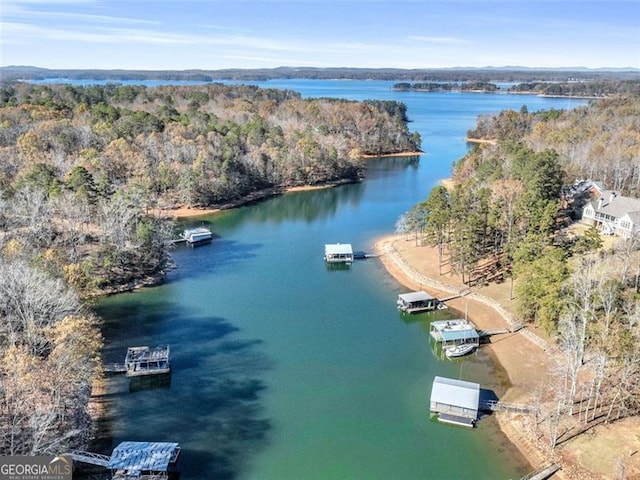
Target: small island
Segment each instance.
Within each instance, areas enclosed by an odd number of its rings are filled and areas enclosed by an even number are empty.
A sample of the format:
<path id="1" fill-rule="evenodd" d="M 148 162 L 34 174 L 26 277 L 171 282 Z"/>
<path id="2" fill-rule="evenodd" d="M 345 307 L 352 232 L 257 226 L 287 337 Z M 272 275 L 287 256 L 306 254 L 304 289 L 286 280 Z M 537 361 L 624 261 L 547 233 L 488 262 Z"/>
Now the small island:
<path id="1" fill-rule="evenodd" d="M 395 83 L 392 88 L 397 91 L 435 92 L 470 92 L 479 93 L 486 92 L 494 93 L 500 89 L 496 84 L 482 81 L 471 81 L 467 82 L 458 82 L 454 83 L 450 82 L 417 82 L 413 83 L 405 82 Z"/>

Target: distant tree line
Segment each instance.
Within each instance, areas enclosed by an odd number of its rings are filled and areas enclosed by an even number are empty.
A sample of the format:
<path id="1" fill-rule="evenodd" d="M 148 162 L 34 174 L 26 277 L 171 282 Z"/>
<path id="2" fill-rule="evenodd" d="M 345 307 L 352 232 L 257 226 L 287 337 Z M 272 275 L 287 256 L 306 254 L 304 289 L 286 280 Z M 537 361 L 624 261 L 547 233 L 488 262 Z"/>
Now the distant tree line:
<path id="1" fill-rule="evenodd" d="M 624 80 L 618 81 L 605 79 L 601 80 L 585 81 L 559 82 L 536 82 L 520 83 L 509 88 L 508 91 L 515 93 L 534 93 L 543 95 L 556 96 L 600 97 L 609 97 L 614 95 L 635 96 L 640 95 L 640 82 L 636 80 Z"/>
<path id="2" fill-rule="evenodd" d="M 80 80 L 101 80 L 116 81 L 139 80 L 192 81 L 212 82 L 218 80 L 263 81 L 278 79 L 345 79 L 434 82 L 465 82 L 469 81 L 492 82 L 563 82 L 572 79 L 588 81 L 601 79 L 620 80 L 637 78 L 639 72 L 633 69 L 603 70 L 593 70 L 587 69 L 565 70 L 517 68 L 444 68 L 440 69 L 348 68 L 285 67 L 256 69 L 186 70 L 91 70 L 49 69 L 34 67 L 9 66 L 0 68 L 4 80 L 33 80 L 57 78 L 64 78 Z"/>
<path id="3" fill-rule="evenodd" d="M 546 95 L 550 96 L 589 97 L 636 96 L 640 95 L 640 82 L 636 80 L 599 80 L 581 81 L 576 80 L 568 82 L 555 82 L 551 81 L 520 83 L 504 89 L 494 83 L 481 81 L 447 82 L 398 82 L 393 85 L 393 89 L 399 91 L 446 92 L 452 91 L 473 92 L 490 92 L 503 91 L 509 93 Z"/>

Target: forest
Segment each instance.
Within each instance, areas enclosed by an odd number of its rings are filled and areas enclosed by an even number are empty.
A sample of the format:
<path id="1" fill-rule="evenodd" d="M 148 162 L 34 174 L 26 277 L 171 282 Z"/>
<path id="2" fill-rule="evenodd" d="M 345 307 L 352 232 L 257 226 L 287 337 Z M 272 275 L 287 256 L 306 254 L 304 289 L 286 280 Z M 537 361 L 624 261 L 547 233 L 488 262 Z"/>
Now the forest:
<path id="1" fill-rule="evenodd" d="M 577 179 L 591 179 L 628 196 L 640 197 L 640 96 L 621 96 L 591 101 L 587 106 L 569 110 L 553 110 L 529 113 L 525 106 L 519 111 L 508 110 L 478 118 L 476 128 L 468 132 L 470 138 L 485 140 L 453 165 L 453 188 L 435 187 L 427 199 L 398 219 L 397 230 L 414 236 L 416 241 L 438 247 L 440 264 L 461 273 L 468 286 L 509 282 L 521 322 L 542 328 L 560 351 L 561 363 L 554 374 L 557 380 L 542 419 L 535 425 L 553 448 L 561 442 L 594 426 L 640 413 L 640 237 L 612 238 L 607 247 L 597 226 L 587 227 L 581 235 L 568 230 L 576 216 L 563 194 Z"/>
<path id="2" fill-rule="evenodd" d="M 229 206 L 263 192 L 280 192 L 288 186 L 327 184 L 340 181 L 360 181 L 367 171 L 363 155 L 419 151 L 420 136 L 409 131 L 405 105 L 396 102 L 319 99 L 305 100 L 292 91 L 214 84 L 178 87 L 37 85 L 7 82 L 0 87 L 0 455 L 51 454 L 83 447 L 92 432 L 87 408 L 92 387 L 101 375 L 99 321 L 86 306 L 91 297 L 159 282 L 172 266 L 170 251 L 177 234 L 171 220 L 157 212 L 177 206 Z"/>
<path id="3" fill-rule="evenodd" d="M 394 102 L 378 101 L 355 102 L 327 99 L 302 100 L 298 93 L 247 86 L 206 85 L 182 87 L 104 86 L 74 87 L 68 85 L 42 86 L 15 84 L 0 88 L 0 188 L 4 205 L 0 219 L 6 242 L 16 242 L 33 256 L 50 249 L 55 253 L 47 263 L 84 294 L 126 284 L 140 278 L 160 275 L 169 265 L 168 248 L 173 234 L 168 223 L 151 214 L 159 209 L 169 209 L 176 206 L 227 206 L 263 191 L 278 191 L 291 186 L 324 184 L 337 181 L 359 181 L 365 174 L 364 154 L 380 154 L 419 150 L 420 135 L 408 131 L 405 105 Z"/>

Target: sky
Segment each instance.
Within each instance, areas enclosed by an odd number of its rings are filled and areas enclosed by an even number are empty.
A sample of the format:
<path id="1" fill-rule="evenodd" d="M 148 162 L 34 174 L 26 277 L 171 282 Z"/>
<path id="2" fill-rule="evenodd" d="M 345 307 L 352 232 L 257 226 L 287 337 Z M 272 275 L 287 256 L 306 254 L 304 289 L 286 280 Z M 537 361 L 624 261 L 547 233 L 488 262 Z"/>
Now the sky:
<path id="1" fill-rule="evenodd" d="M 426 68 L 508 66 L 543 67 L 640 68 L 640 0 L 535 0 L 485 1 L 453 0 L 328 0 L 318 1 L 296 0 L 0 0 L 1 66 L 22 65 L 64 69 L 68 68 L 133 69 L 158 70 L 297 67 Z"/>

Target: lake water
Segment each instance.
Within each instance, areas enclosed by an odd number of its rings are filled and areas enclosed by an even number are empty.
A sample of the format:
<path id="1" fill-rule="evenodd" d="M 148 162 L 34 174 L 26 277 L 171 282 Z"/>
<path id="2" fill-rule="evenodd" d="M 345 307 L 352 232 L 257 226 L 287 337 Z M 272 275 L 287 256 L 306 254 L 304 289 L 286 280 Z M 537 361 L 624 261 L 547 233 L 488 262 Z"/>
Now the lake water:
<path id="1" fill-rule="evenodd" d="M 442 361 L 431 351 L 427 320 L 456 315 L 455 311 L 402 318 L 394 305 L 398 294 L 406 291 L 373 259 L 357 261 L 347 270 L 328 269 L 322 261 L 324 243 L 352 243 L 356 250 L 370 251 L 375 238 L 393 232 L 397 218 L 426 196 L 439 179 L 450 176 L 451 163 L 466 153 L 465 132 L 474 126 L 477 115 L 525 105 L 531 110 L 574 107 L 584 101 L 497 94 L 393 92 L 392 82 L 291 80 L 262 82 L 258 85 L 297 90 L 305 96 L 326 96 L 356 99 L 393 99 L 407 103 L 411 129 L 421 132 L 425 154 L 418 159 L 389 158 L 370 161 L 365 182 L 326 190 L 292 193 L 254 205 L 184 222 L 186 226 L 207 224 L 217 235 L 211 244 L 196 248 L 179 247 L 172 253 L 178 268 L 169 273 L 165 285 L 102 299 L 95 309 L 104 318 L 105 362 L 121 362 L 128 346 L 171 344 L 174 371 L 168 380 L 148 379 L 134 382 L 122 377 L 110 377 L 108 418 L 101 424 L 99 448 L 107 450 L 122 440 L 176 441 L 184 448 L 180 463 L 183 480 L 208 479 L 302 480 L 307 479 L 518 479 L 529 468 L 497 432 L 492 418 L 483 418 L 475 430 L 443 425 L 429 418 L 428 399 L 435 374 L 477 382 L 500 395 L 504 390 L 503 378 L 483 351 L 459 362 Z"/>

